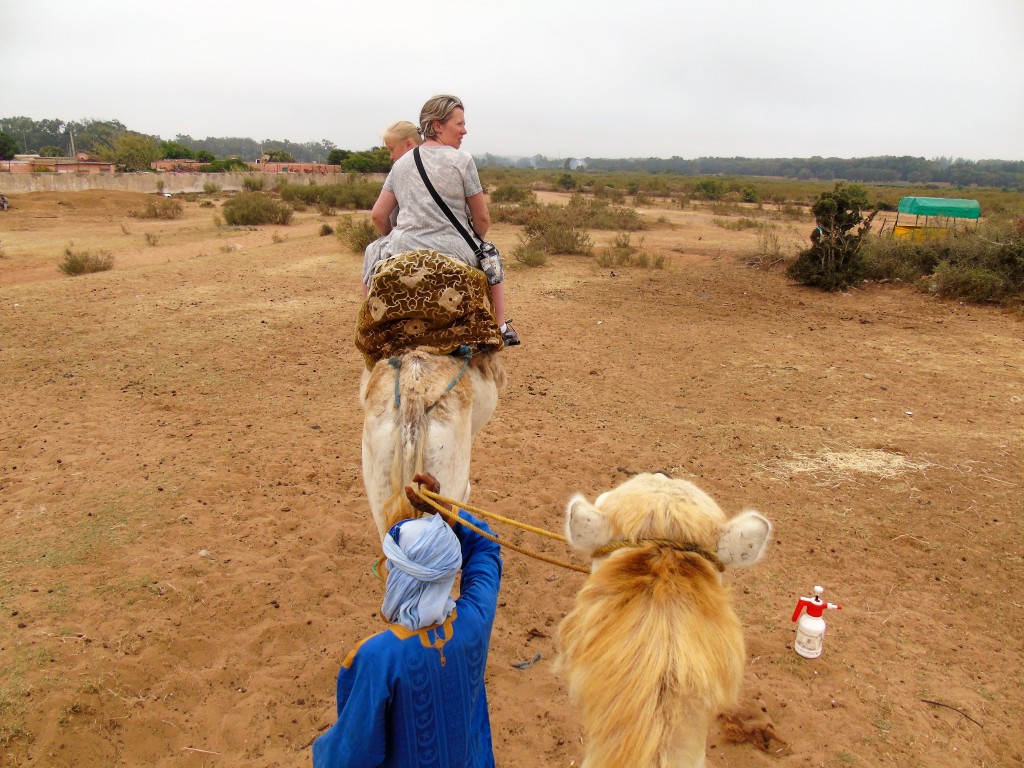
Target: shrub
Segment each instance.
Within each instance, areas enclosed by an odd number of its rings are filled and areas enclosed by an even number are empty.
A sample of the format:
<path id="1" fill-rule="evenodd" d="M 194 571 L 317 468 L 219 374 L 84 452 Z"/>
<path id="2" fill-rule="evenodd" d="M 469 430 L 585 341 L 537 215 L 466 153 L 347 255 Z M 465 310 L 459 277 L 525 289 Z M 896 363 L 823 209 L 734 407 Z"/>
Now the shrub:
<path id="1" fill-rule="evenodd" d="M 326 236 L 332 235 L 334 233 L 334 229 L 329 224 L 325 223 L 320 226 L 319 234 L 321 237 Z"/>
<path id="2" fill-rule="evenodd" d="M 960 231 L 946 235 L 941 234 L 922 240 L 913 240 L 884 236 L 870 240 L 864 249 L 868 277 L 916 282 L 921 289 L 946 297 L 976 303 L 1006 303 L 1024 296 L 1024 214 L 1013 218 L 1002 216 L 991 219 L 974 231 Z"/>
<path id="3" fill-rule="evenodd" d="M 262 191 L 264 186 L 264 178 L 261 176 L 255 176 L 251 175 L 243 178 L 242 181 L 243 189 L 247 191 L 254 192 Z"/>
<path id="4" fill-rule="evenodd" d="M 789 277 L 800 283 L 831 291 L 845 289 L 863 280 L 867 271 L 865 262 L 861 255 L 862 241 L 870 230 L 871 222 L 877 212 L 873 211 L 864 218 L 864 209 L 867 204 L 866 190 L 854 184 L 847 188 L 840 181 L 831 192 L 822 193 L 812 207 L 818 226 L 812 235 L 812 247 L 800 253 L 787 270 Z"/>
<path id="5" fill-rule="evenodd" d="M 724 183 L 716 179 L 702 179 L 694 184 L 694 195 L 700 199 L 712 201 L 721 199 L 725 192 L 725 188 Z"/>
<path id="6" fill-rule="evenodd" d="M 665 256 L 653 256 L 643 251 L 643 238 L 641 238 L 639 246 L 632 246 L 630 233 L 624 232 L 615 236 L 609 248 L 596 257 L 597 264 L 603 268 L 620 267 L 637 267 L 651 269 L 662 269 L 665 265 Z"/>
<path id="7" fill-rule="evenodd" d="M 285 203 L 274 199 L 261 192 L 245 192 L 233 197 L 224 203 L 223 212 L 225 222 L 230 225 L 251 225 L 272 224 L 287 225 L 290 221 L 293 214 L 293 208 Z"/>
<path id="8" fill-rule="evenodd" d="M 144 238 L 149 245 L 154 246 L 158 245 L 159 236 L 155 234 L 147 232 L 148 233 L 144 233 Z"/>
<path id="9" fill-rule="evenodd" d="M 525 187 L 511 183 L 503 183 L 496 187 L 490 196 L 491 202 L 496 203 L 506 203 L 531 204 L 536 202 L 536 194 L 531 190 Z"/>
<path id="10" fill-rule="evenodd" d="M 210 195 L 218 193 L 222 190 L 221 186 L 213 182 L 205 182 L 203 185 L 203 192 Z"/>
<path id="11" fill-rule="evenodd" d="M 512 249 L 511 253 L 512 257 L 516 262 L 529 267 L 541 267 L 546 265 L 547 261 L 547 254 L 528 239 L 520 237 L 518 245 Z"/>
<path id="12" fill-rule="evenodd" d="M 99 251 L 94 254 L 87 251 L 74 251 L 70 245 L 65 248 L 64 257 L 59 266 L 60 271 L 71 276 L 110 270 L 113 265 L 113 258 L 109 252 Z"/>
<path id="13" fill-rule="evenodd" d="M 371 209 L 381 190 L 383 184 L 372 182 L 351 180 L 345 183 L 320 185 L 283 184 L 278 189 L 281 198 L 296 207 L 300 204 L 315 206 L 323 205 L 330 209 L 351 210 L 367 210 Z"/>
<path id="14" fill-rule="evenodd" d="M 354 219 L 351 215 L 340 219 L 337 230 L 337 235 L 355 253 L 362 254 L 370 243 L 381 236 L 369 219 L 364 218 Z"/>
<path id="15" fill-rule="evenodd" d="M 183 212 L 183 206 L 178 200 L 171 198 L 162 198 L 156 201 L 149 201 L 143 210 L 138 212 L 130 210 L 129 215 L 137 218 L 146 219 L 164 219 L 171 220 L 179 218 Z"/>

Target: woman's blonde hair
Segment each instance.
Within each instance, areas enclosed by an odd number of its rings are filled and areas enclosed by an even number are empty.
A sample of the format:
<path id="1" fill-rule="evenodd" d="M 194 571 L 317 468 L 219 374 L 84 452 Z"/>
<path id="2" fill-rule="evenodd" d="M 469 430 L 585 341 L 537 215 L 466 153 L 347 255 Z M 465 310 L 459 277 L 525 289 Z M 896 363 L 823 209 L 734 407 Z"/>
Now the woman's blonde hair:
<path id="1" fill-rule="evenodd" d="M 395 122 L 388 127 L 383 134 L 383 140 L 386 144 L 390 141 L 394 143 L 401 143 L 411 139 L 417 146 L 423 141 L 418 129 L 412 122 L 403 120 Z"/>
<path id="2" fill-rule="evenodd" d="M 420 114 L 420 132 L 424 139 L 436 139 L 436 132 L 433 125 L 436 120 L 442 123 L 448 120 L 455 109 L 464 109 L 461 100 L 454 96 L 442 94 L 432 97 L 424 104 Z"/>

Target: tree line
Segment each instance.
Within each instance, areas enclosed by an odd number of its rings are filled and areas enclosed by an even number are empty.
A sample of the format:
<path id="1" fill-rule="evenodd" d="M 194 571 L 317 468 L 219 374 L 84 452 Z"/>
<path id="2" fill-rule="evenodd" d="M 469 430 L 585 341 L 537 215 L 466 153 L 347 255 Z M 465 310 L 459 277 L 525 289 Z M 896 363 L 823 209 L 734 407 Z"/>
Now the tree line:
<path id="1" fill-rule="evenodd" d="M 145 170 L 151 161 L 162 159 L 191 159 L 211 164 L 214 171 L 237 160 L 239 166 L 266 156 L 277 162 L 318 162 L 339 165 L 346 171 L 366 173 L 385 172 L 391 168 L 387 150 L 381 146 L 359 151 L 343 149 L 328 140 L 301 143 L 268 139 L 261 141 L 239 137 L 208 137 L 203 140 L 180 134 L 169 140 L 132 131 L 118 120 L 35 120 L 25 117 L 0 118 L 0 158 L 9 159 L 13 154 L 34 152 L 46 156 L 66 156 L 72 148 L 115 162 L 125 170 Z M 861 158 L 784 158 L 706 157 L 687 159 L 676 156 L 669 158 L 548 158 L 542 155 L 521 158 L 487 155 L 477 158 L 481 168 L 507 167 L 705 176 L 713 175 L 778 177 L 794 179 L 841 180 L 875 184 L 891 183 L 972 185 L 1024 191 L 1024 161 L 984 160 L 976 161 L 943 157 L 884 156 Z"/>
<path id="2" fill-rule="evenodd" d="M 196 139 L 188 135 L 178 135 L 169 140 L 132 131 L 118 120 L 84 120 L 67 122 L 57 119 L 35 120 L 21 116 L 0 118 L 0 159 L 9 159 L 15 155 L 35 153 L 47 157 L 70 156 L 72 150 L 114 162 L 123 170 L 147 170 L 151 162 L 163 159 L 197 160 L 211 166 L 208 170 L 230 170 L 265 157 L 274 162 L 324 163 L 342 166 L 345 171 L 365 173 L 386 172 L 391 168 L 387 148 L 376 147 L 361 151 L 341 149 L 328 140 L 300 143 L 284 140 L 267 139 L 262 141 L 239 137 L 211 137 Z"/>

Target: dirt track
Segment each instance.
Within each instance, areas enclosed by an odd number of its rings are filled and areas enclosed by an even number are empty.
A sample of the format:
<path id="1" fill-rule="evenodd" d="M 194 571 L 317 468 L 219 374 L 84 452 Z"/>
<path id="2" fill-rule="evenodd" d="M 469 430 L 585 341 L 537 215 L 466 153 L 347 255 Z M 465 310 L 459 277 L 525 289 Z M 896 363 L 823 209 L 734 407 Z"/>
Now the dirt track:
<path id="1" fill-rule="evenodd" d="M 322 218 L 306 212 L 290 226 L 240 230 L 213 226 L 213 210 L 191 203 L 177 222 L 145 222 L 126 215 L 143 197 L 95 193 L 21 196 L 0 220 L 0 576 L 0 766 L 296 766 L 308 764 L 310 741 L 333 721 L 334 674 L 352 644 L 378 629 L 379 586 L 368 570 L 377 548 L 360 478 L 359 357 L 350 340 L 358 300 L 359 260 L 332 237 L 317 237 Z M 735 721 L 712 734 L 711 766 L 1009 766 L 1024 763 L 1022 503 L 1024 404 L 1024 328 L 1018 315 L 933 300 L 910 289 L 879 285 L 835 296 L 795 287 L 782 276 L 742 265 L 756 249 L 755 235 L 716 228 L 705 213 L 649 210 L 669 221 L 645 234 L 645 247 L 671 261 L 665 270 L 599 269 L 586 257 L 554 257 L 546 268 L 510 270 L 509 310 L 525 344 L 506 353 L 510 384 L 474 452 L 474 503 L 546 528 L 560 529 L 563 504 L 574 490 L 594 496 L 640 470 L 663 470 L 693 479 L 730 511 L 753 506 L 773 519 L 778 532 L 764 564 L 731 578 L 751 660 Z M 580 722 L 552 670 L 554 630 L 583 580 L 580 575 L 508 553 L 488 677 L 496 755 L 502 768 L 580 764 Z M 830 614 L 824 657 L 808 662 L 793 653 L 793 605 L 817 583 L 845 609 Z M 55 270 L 67 242 L 115 253 L 114 271 L 71 279 Z M 516 242 L 514 229 L 497 226 L 494 240 L 506 251 Z M 564 556 L 561 544 L 535 543 L 543 551 Z M 541 655 L 525 670 L 511 665 Z"/>

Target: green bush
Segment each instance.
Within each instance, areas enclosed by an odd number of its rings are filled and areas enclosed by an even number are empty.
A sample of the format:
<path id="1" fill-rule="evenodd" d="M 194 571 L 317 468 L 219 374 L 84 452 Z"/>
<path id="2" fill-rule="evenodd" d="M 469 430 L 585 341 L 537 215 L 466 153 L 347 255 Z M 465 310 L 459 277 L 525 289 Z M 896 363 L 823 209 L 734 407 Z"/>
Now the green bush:
<path id="1" fill-rule="evenodd" d="M 94 254 L 87 251 L 74 251 L 70 245 L 65 248 L 64 257 L 59 266 L 60 271 L 67 275 L 72 276 L 110 270 L 113 265 L 113 258 L 109 252 L 99 251 Z"/>
<path id="2" fill-rule="evenodd" d="M 329 224 L 325 223 L 321 225 L 319 232 L 320 236 L 328 236 L 334 234 L 334 229 Z"/>
<path id="3" fill-rule="evenodd" d="M 253 226 L 267 224 L 287 225 L 291 220 L 293 213 L 292 207 L 283 202 L 274 199 L 261 192 L 245 192 L 233 197 L 223 204 L 223 215 L 226 223 L 233 226 L 244 225 Z"/>
<path id="4" fill-rule="evenodd" d="M 492 203 L 504 203 L 531 204 L 536 202 L 536 195 L 532 190 L 513 183 L 503 183 L 496 187 L 494 191 L 490 194 L 490 199 Z"/>
<path id="5" fill-rule="evenodd" d="M 203 190 L 205 194 L 210 194 L 210 195 L 218 193 L 222 190 L 221 186 L 213 182 L 205 182 L 203 185 Z"/>
<path id="6" fill-rule="evenodd" d="M 822 193 L 811 208 L 818 226 L 812 235 L 812 247 L 801 252 L 787 270 L 788 276 L 797 282 L 831 291 L 842 290 L 858 283 L 866 277 L 867 267 L 861 252 L 862 242 L 870 230 L 870 225 L 877 211 L 873 211 L 865 216 L 864 210 L 867 205 L 867 194 L 864 188 L 854 185 L 847 187 L 840 181 L 831 192 Z"/>
<path id="7" fill-rule="evenodd" d="M 381 190 L 383 184 L 361 180 L 352 180 L 344 183 L 319 185 L 286 184 L 279 186 L 278 191 L 282 199 L 294 205 L 299 204 L 343 210 L 367 210 L 371 209 Z"/>
<path id="8" fill-rule="evenodd" d="M 264 186 L 264 178 L 261 176 L 247 176 L 242 179 L 243 189 L 250 192 L 258 192 L 263 190 Z"/>

